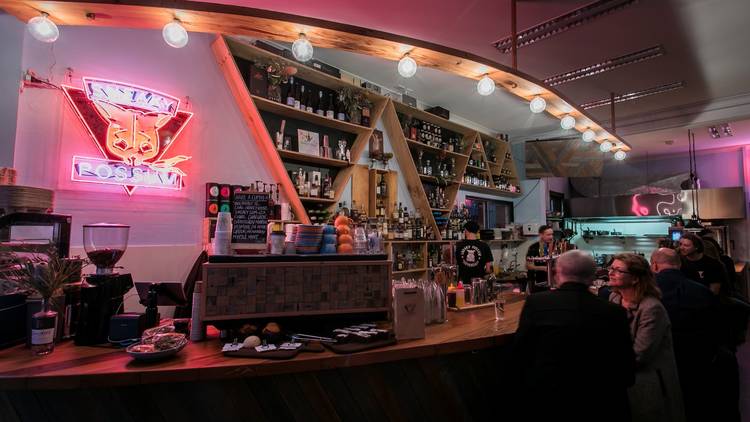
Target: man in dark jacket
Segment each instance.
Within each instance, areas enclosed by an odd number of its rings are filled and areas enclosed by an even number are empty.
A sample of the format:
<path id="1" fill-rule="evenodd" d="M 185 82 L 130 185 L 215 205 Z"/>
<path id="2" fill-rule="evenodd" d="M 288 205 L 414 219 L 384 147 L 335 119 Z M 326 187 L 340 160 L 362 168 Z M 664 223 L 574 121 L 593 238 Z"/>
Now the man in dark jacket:
<path id="1" fill-rule="evenodd" d="M 517 403 L 509 406 L 517 411 L 510 420 L 524 420 L 629 421 L 630 417 L 627 388 L 634 383 L 635 359 L 625 309 L 592 295 L 588 288 L 595 276 L 595 265 L 591 256 L 582 251 L 569 251 L 557 258 L 555 279 L 558 290 L 544 292 L 528 297 L 522 311 L 513 349 L 513 384 L 518 395 Z"/>
<path id="2" fill-rule="evenodd" d="M 660 248 L 651 255 L 651 267 L 656 276 L 656 281 L 662 293 L 662 302 L 666 309 L 672 324 L 673 344 L 686 413 L 689 421 L 701 421 L 710 420 L 715 413 L 716 402 L 717 398 L 709 399 L 718 390 L 711 383 L 712 362 L 716 359 L 722 337 L 721 330 L 718 298 L 705 286 L 686 277 L 680 270 L 681 262 L 679 254 L 674 249 Z"/>

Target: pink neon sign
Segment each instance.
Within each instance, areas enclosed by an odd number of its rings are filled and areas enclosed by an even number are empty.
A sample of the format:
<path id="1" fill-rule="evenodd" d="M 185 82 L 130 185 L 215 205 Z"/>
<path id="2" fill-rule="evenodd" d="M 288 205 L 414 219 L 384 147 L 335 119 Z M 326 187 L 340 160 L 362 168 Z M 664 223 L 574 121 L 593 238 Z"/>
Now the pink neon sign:
<path id="1" fill-rule="evenodd" d="M 136 85 L 97 78 L 85 77 L 83 81 L 83 89 L 63 85 L 63 90 L 73 108 L 102 154 L 104 159 L 74 156 L 71 177 L 72 181 L 122 185 L 130 196 L 137 187 L 169 189 L 181 189 L 185 173 L 175 165 L 192 157 L 181 155 L 164 159 L 165 154 L 191 119 L 194 114 L 179 109 L 180 101 L 176 97 Z"/>

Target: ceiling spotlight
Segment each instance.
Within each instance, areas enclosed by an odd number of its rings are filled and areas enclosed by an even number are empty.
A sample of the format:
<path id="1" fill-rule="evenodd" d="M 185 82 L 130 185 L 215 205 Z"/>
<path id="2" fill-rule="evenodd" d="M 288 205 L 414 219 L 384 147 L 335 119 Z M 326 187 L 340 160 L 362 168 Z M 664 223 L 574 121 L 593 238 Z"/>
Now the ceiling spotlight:
<path id="1" fill-rule="evenodd" d="M 568 114 L 567 114 L 561 118 L 560 122 L 561 128 L 565 130 L 569 130 L 574 128 L 576 124 L 576 120 L 572 115 Z"/>
<path id="2" fill-rule="evenodd" d="M 530 110 L 534 113 L 536 114 L 541 113 L 546 109 L 546 102 L 543 97 L 538 96 L 536 96 L 531 100 L 530 105 Z"/>
<path id="3" fill-rule="evenodd" d="M 32 36 L 39 41 L 49 43 L 55 42 L 59 36 L 59 31 L 55 23 L 50 20 L 47 13 L 42 12 L 40 16 L 33 17 L 27 22 L 27 27 Z"/>
<path id="4" fill-rule="evenodd" d="M 398 72 L 402 77 L 407 78 L 414 76 L 417 70 L 417 64 L 414 59 L 411 58 L 407 52 L 403 57 L 398 64 Z"/>
<path id="5" fill-rule="evenodd" d="M 606 140 L 601 143 L 600 143 L 599 147 L 600 151 L 604 152 L 608 152 L 612 150 L 613 146 L 613 145 L 610 141 Z"/>
<path id="6" fill-rule="evenodd" d="M 165 25 L 162 32 L 163 37 L 166 43 L 170 46 L 174 48 L 182 48 L 186 46 L 189 38 L 186 30 L 177 19 Z"/>
<path id="7" fill-rule="evenodd" d="M 585 130 L 582 135 L 582 140 L 585 142 L 589 143 L 593 141 L 596 137 L 596 133 L 592 130 L 590 129 Z"/>
<path id="8" fill-rule="evenodd" d="M 312 45 L 304 33 L 300 33 L 298 39 L 293 42 L 292 47 L 292 52 L 295 59 L 301 62 L 306 62 L 310 60 L 313 56 L 313 47 Z"/>
<path id="9" fill-rule="evenodd" d="M 733 132 L 729 123 L 725 123 L 721 125 L 722 132 L 722 136 L 726 137 L 730 137 L 733 136 Z"/>
<path id="10" fill-rule="evenodd" d="M 480 95 L 485 96 L 491 95 L 495 90 L 496 86 L 494 81 L 486 74 L 477 82 L 477 90 Z"/>
<path id="11" fill-rule="evenodd" d="M 627 154 L 626 153 L 626 152 L 622 150 L 618 150 L 614 155 L 615 160 L 621 161 L 625 159 Z"/>

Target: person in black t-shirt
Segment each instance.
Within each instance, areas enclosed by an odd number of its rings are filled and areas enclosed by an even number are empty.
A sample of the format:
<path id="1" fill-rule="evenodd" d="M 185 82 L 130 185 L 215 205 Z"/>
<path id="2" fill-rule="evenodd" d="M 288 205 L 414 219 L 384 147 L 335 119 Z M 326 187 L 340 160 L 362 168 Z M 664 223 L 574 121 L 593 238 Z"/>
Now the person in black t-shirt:
<path id="1" fill-rule="evenodd" d="M 492 266 L 493 258 L 491 250 L 487 244 L 477 239 L 477 234 L 479 231 L 479 227 L 477 223 L 473 221 L 469 221 L 464 226 L 464 240 L 457 243 L 455 252 L 459 278 L 465 284 L 471 282 L 471 278 L 478 277 L 482 277 L 492 272 Z"/>
<path id="2" fill-rule="evenodd" d="M 539 241 L 529 246 L 526 256 L 527 260 L 528 279 L 530 283 L 529 288 L 532 293 L 540 291 L 544 291 L 549 289 L 548 282 L 547 266 L 529 259 L 532 258 L 552 257 L 555 252 L 554 230 L 550 226 L 542 225 L 538 229 L 539 237 Z"/>
<path id="3" fill-rule="evenodd" d="M 709 257 L 704 254 L 704 245 L 702 239 L 696 235 L 690 233 L 682 235 L 679 245 L 679 252 L 682 258 L 682 265 L 681 270 L 685 276 L 707 287 L 717 296 L 723 287 L 726 289 L 728 280 L 725 269 L 721 262 Z"/>

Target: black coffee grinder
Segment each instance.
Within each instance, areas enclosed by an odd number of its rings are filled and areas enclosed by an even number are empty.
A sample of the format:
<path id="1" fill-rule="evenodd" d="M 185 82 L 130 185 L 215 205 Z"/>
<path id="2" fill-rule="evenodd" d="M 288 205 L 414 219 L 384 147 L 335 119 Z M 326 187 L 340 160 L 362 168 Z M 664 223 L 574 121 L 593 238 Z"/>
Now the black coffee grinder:
<path id="1" fill-rule="evenodd" d="M 75 338 L 75 345 L 89 345 L 107 343 L 109 337 L 110 317 L 124 312 L 123 297 L 133 286 L 131 274 L 119 274 L 114 271 L 114 267 L 123 255 L 127 247 L 130 225 L 99 223 L 83 225 L 83 239 L 84 247 L 89 259 L 96 267 L 96 273 L 85 277 L 85 281 L 81 289 L 81 303 L 78 326 Z"/>

